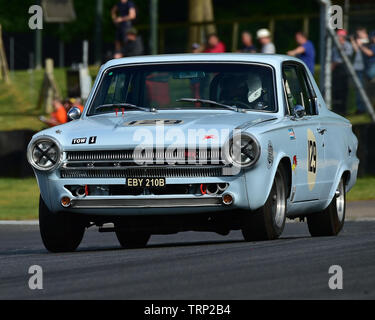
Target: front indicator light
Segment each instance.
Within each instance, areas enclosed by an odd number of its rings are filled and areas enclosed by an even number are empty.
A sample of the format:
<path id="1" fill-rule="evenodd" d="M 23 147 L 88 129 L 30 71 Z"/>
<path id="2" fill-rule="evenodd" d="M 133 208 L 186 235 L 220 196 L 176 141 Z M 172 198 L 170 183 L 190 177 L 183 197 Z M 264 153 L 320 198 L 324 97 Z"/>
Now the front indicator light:
<path id="1" fill-rule="evenodd" d="M 61 205 L 65 208 L 66 208 L 70 207 L 71 203 L 71 199 L 68 197 L 62 197 L 61 200 Z"/>
<path id="2" fill-rule="evenodd" d="M 233 202 L 233 196 L 227 193 L 228 194 L 224 194 L 222 197 L 223 204 L 227 205 L 228 206 L 232 204 Z"/>

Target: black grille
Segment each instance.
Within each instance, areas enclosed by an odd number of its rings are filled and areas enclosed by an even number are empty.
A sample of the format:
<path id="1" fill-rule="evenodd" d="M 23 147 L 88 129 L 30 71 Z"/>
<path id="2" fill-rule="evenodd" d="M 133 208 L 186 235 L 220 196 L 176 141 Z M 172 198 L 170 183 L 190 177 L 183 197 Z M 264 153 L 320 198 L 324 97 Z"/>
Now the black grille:
<path id="1" fill-rule="evenodd" d="M 215 177 L 223 175 L 222 170 L 225 166 L 225 162 L 221 160 L 221 153 L 220 149 L 199 150 L 179 149 L 172 152 L 167 149 L 149 149 L 140 156 L 144 162 L 139 160 L 132 150 L 76 151 L 72 151 L 66 152 L 66 159 L 60 172 L 62 178 L 115 178 L 138 177 Z M 172 162 L 175 166 L 171 165 Z"/>
<path id="2" fill-rule="evenodd" d="M 223 168 L 219 167 L 175 168 L 168 167 L 162 168 L 149 168 L 141 167 L 135 168 L 118 169 L 61 169 L 61 178 L 115 178 L 138 177 L 164 177 L 168 178 L 203 177 L 215 177 L 223 175 Z"/>
<path id="3" fill-rule="evenodd" d="M 128 162 L 134 162 L 137 160 L 144 160 L 148 162 L 156 162 L 161 159 L 167 161 L 171 159 L 179 162 L 183 161 L 187 164 L 202 161 L 209 163 L 218 163 L 222 162 L 221 157 L 221 149 L 195 150 L 184 149 L 172 150 L 173 151 L 153 149 L 150 150 L 145 150 L 141 153 L 135 154 L 133 150 L 124 150 L 102 151 L 69 151 L 66 155 L 66 160 L 71 163 L 81 162 L 94 162 L 98 161 L 103 162 L 119 162 L 123 161 Z"/>

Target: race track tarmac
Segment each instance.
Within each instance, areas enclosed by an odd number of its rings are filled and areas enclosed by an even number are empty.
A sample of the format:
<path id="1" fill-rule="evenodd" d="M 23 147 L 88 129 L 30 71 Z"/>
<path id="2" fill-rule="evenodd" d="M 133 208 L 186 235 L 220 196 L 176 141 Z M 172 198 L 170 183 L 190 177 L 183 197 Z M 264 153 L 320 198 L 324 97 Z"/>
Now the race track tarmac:
<path id="1" fill-rule="evenodd" d="M 37 225 L 0 225 L 0 299 L 375 299 L 375 221 L 364 221 L 358 222 L 348 221 L 339 237 L 310 238 L 306 223 L 288 223 L 280 240 L 265 242 L 244 242 L 240 232 L 232 232 L 229 236 L 223 237 L 212 233 L 184 233 L 168 236 L 153 236 L 147 248 L 143 249 L 121 250 L 114 234 L 110 233 L 100 234 L 95 229 L 87 231 L 78 252 L 66 254 L 52 254 L 47 252 L 42 245 Z M 30 290 L 28 286 L 29 275 L 28 270 L 31 265 L 40 265 L 43 270 L 43 290 Z M 328 270 L 331 265 L 340 265 L 343 270 L 343 290 L 331 290 L 328 285 L 329 275 Z"/>

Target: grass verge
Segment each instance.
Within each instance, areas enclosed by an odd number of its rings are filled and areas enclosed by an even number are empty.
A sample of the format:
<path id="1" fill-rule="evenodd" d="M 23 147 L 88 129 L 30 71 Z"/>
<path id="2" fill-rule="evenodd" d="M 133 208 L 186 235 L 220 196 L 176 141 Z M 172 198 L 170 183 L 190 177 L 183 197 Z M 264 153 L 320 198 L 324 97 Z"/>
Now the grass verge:
<path id="1" fill-rule="evenodd" d="M 1 196 L 0 201 L 0 220 L 22 220 L 37 219 L 38 215 L 38 208 L 39 192 L 36 180 L 35 178 L 20 179 L 6 178 L 0 178 L 0 192 Z"/>
<path id="2" fill-rule="evenodd" d="M 47 127 L 37 118 L 43 114 L 43 110 L 37 109 L 37 104 L 44 76 L 44 70 L 37 70 L 31 71 L 21 70 L 11 73 L 11 83 L 9 84 L 0 81 L 0 131 L 7 131 L 23 129 L 29 129 L 39 131 Z M 54 75 L 58 88 L 63 98 L 67 96 L 67 88 L 66 69 L 55 68 Z M 99 69 L 96 67 L 90 67 L 90 74 L 94 80 Z"/>
<path id="3" fill-rule="evenodd" d="M 26 220 L 37 219 L 38 215 L 38 206 L 39 192 L 36 180 L 34 178 L 22 179 L 7 179 L 2 178 L 0 181 L 0 193 L 2 196 L 0 199 L 0 220 Z M 359 178 L 353 189 L 348 194 L 347 199 L 348 201 L 369 200 L 375 200 L 375 177 Z"/>
<path id="4" fill-rule="evenodd" d="M 359 178 L 356 183 L 352 190 L 347 194 L 347 200 L 350 201 L 371 200 L 375 200 L 375 176 L 369 176 L 367 177 Z"/>

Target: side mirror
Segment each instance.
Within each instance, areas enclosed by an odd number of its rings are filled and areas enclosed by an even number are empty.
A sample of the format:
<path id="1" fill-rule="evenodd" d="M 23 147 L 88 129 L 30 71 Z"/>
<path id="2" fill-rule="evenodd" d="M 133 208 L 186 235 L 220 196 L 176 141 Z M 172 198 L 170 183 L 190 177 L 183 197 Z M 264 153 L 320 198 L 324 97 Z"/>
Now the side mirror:
<path id="1" fill-rule="evenodd" d="M 77 107 L 73 107 L 68 111 L 67 115 L 68 119 L 68 121 L 78 120 L 81 116 L 81 110 Z"/>
<path id="2" fill-rule="evenodd" d="M 305 116 L 306 114 L 305 108 L 301 105 L 296 105 L 294 108 L 294 116 L 297 118 L 301 118 Z"/>

